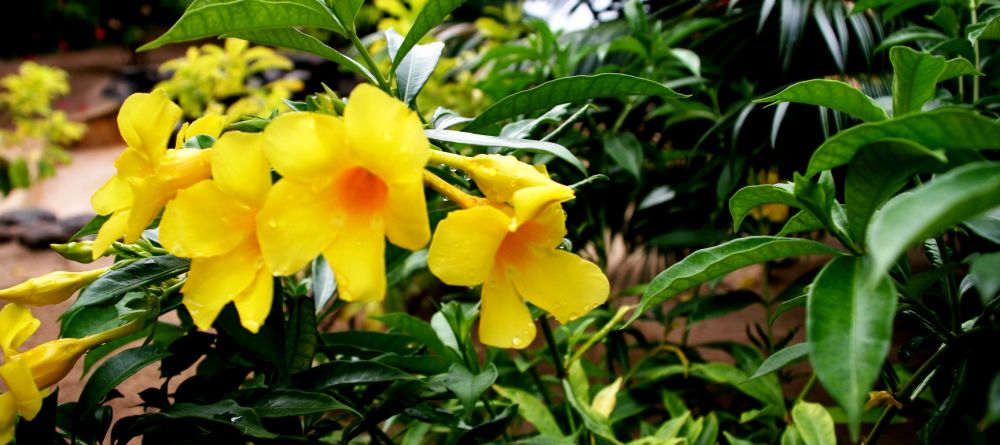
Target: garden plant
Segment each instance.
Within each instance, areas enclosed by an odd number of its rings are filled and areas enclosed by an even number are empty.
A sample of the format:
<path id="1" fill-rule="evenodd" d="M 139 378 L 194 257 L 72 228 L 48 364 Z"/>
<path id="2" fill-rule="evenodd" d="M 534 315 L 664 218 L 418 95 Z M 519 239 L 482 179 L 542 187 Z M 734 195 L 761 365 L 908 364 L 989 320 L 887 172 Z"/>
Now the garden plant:
<path id="1" fill-rule="evenodd" d="M 173 27 L 138 51 L 207 38 L 225 37 L 224 45 L 204 44 L 162 67 L 174 77 L 124 100 L 117 125 L 127 147 L 115 162 L 116 172 L 90 199 L 97 216 L 57 252 L 81 264 L 112 256 L 112 265 L 84 272 L 52 272 L 1 291 L 0 443 L 352 443 L 685 444 L 988 443 L 1000 440 L 1000 362 L 994 352 L 1000 333 L 1000 120 L 999 1 L 784 1 L 573 2 L 593 13 L 592 27 L 562 32 L 523 14 L 520 2 L 309 0 L 194 0 Z M 250 43 L 309 53 L 335 63 L 349 79 L 290 100 L 302 84 L 252 84 L 251 75 L 270 68 L 291 69 L 284 55 Z M 126 378 L 158 366 L 159 385 L 141 391 L 141 413 L 121 417 L 111 406 Z M 41 324 L 31 308 L 69 301 L 57 339 L 22 348 Z M 59 404 L 58 383 L 81 361 L 85 383 L 77 400 Z M 708 322 L 732 333 L 730 341 L 691 343 L 692 329 Z M 784 282 L 775 293 L 771 271 L 812 263 Z M 719 323 L 752 309 L 765 317 L 736 325 Z M 731 274 L 755 265 L 759 276 L 735 285 Z M 797 316 L 804 329 L 774 329 Z"/>

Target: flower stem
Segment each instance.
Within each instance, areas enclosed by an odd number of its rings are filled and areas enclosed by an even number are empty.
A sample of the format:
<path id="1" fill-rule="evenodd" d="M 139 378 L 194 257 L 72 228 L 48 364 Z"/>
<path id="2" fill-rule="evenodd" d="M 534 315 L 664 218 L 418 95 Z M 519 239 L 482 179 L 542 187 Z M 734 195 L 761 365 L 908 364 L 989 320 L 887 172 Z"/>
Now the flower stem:
<path id="1" fill-rule="evenodd" d="M 562 355 L 558 346 L 555 340 L 550 326 L 544 315 L 539 317 L 538 321 L 542 328 L 543 334 L 547 344 L 549 352 L 556 370 L 557 377 L 561 380 L 566 378 L 568 375 L 562 359 Z"/>
<path id="2" fill-rule="evenodd" d="M 428 161 L 430 163 L 437 163 L 446 165 L 449 167 L 468 171 L 471 167 L 471 158 L 457 154 L 451 153 L 441 150 L 431 150 L 431 155 Z"/>
<path id="3" fill-rule="evenodd" d="M 933 376 L 938 367 L 939 363 L 949 350 L 949 346 L 946 344 L 940 348 L 922 365 L 917 370 L 902 388 L 892 395 L 894 399 L 903 404 L 909 403 L 913 401 L 927 385 L 926 384 Z M 898 409 L 895 405 L 889 404 L 883 412 L 871 431 L 862 443 L 867 445 L 875 444 L 883 433 L 885 429 L 891 422 Z"/>
<path id="4" fill-rule="evenodd" d="M 141 320 L 136 320 L 121 326 L 85 337 L 80 341 L 85 345 L 85 349 L 91 349 L 100 345 L 132 334 L 141 330 L 144 324 Z"/>
<path id="5" fill-rule="evenodd" d="M 485 199 L 474 196 L 468 194 L 429 171 L 424 170 L 424 182 L 433 189 L 441 194 L 449 200 L 454 202 L 463 208 L 470 208 L 482 203 Z"/>
<path id="6" fill-rule="evenodd" d="M 354 46 L 358 51 L 362 57 L 378 83 L 380 88 L 390 95 L 392 95 L 391 87 L 379 69 L 372 56 L 365 45 L 358 37 L 355 32 L 349 32 L 348 36 Z"/>

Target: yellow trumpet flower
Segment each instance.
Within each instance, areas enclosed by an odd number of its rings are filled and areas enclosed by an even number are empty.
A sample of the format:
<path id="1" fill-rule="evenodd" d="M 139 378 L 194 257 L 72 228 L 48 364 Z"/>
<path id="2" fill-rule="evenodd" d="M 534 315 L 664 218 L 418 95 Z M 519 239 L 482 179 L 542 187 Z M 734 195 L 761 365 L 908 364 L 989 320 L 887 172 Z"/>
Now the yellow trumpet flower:
<path id="1" fill-rule="evenodd" d="M 517 222 L 507 213 L 491 205 L 482 205 L 452 212 L 439 224 L 429 249 L 428 264 L 431 271 L 445 283 L 458 286 L 473 286 L 482 284 L 482 304 L 479 331 L 480 341 L 491 346 L 521 349 L 530 344 L 536 335 L 536 328 L 524 299 L 550 313 L 562 324 L 577 318 L 606 301 L 609 294 L 609 281 L 598 266 L 572 253 L 557 249 L 566 233 L 565 214 L 558 203 L 543 207 L 533 219 Z"/>
<path id="2" fill-rule="evenodd" d="M 106 342 L 132 334 L 142 327 L 140 322 L 133 322 L 123 326 L 79 339 L 66 338 L 49 341 L 24 352 L 18 352 L 19 347 L 40 327 L 40 321 L 31 314 L 30 310 L 12 302 L 0 309 L 0 342 L 4 363 L 0 367 L 0 375 L 10 392 L 0 394 L 0 444 L 7 444 L 13 436 L 16 416 L 18 412 L 27 421 L 33 420 L 40 410 L 48 388 L 56 384 L 70 372 L 78 359 L 87 351 Z"/>
<path id="3" fill-rule="evenodd" d="M 384 251 L 386 236 L 395 245 L 411 250 L 421 249 L 428 242 L 430 234 L 422 181 L 423 169 L 431 152 L 418 116 L 401 102 L 370 85 L 360 85 L 351 94 L 342 119 L 327 115 L 301 112 L 284 114 L 272 121 L 264 131 L 264 152 L 271 164 L 284 177 L 274 185 L 258 217 L 258 233 L 264 260 L 277 275 L 289 275 L 297 272 L 319 254 L 323 254 L 335 273 L 341 298 L 348 301 L 383 300 L 386 290 Z"/>
<path id="4" fill-rule="evenodd" d="M 183 288 L 184 302 L 196 325 L 203 330 L 208 329 L 226 304 L 234 302 L 244 327 L 255 334 L 270 311 L 273 294 L 271 270 L 263 263 L 256 227 L 256 217 L 271 188 L 271 172 L 261 148 L 262 134 L 228 132 L 214 144 L 211 157 L 212 180 L 204 180 L 179 192 L 174 200 L 167 204 L 160 226 L 160 239 L 165 249 L 178 256 L 192 258 L 190 272 Z"/>
<path id="5" fill-rule="evenodd" d="M 81 288 L 91 283 L 109 269 L 102 268 L 83 272 L 73 272 L 59 271 L 50 273 L 30 279 L 17 285 L 0 291 L 0 299 L 16 303 L 36 306 L 58 304 L 69 298 Z"/>
<path id="6" fill-rule="evenodd" d="M 135 241 L 152 221 L 163 206 L 181 189 L 188 187 L 209 176 L 209 150 L 183 148 L 167 149 L 168 140 L 175 124 L 181 118 L 181 110 L 161 89 L 151 93 L 137 93 L 126 99 L 118 115 L 119 130 L 128 146 L 115 162 L 117 172 L 91 198 L 92 207 L 100 215 L 111 215 L 100 230 L 94 242 L 92 257 L 96 259 L 104 254 L 113 242 L 124 235 L 126 243 Z M 216 138 L 222 130 L 222 121 L 215 115 L 208 115 L 192 123 L 184 132 L 193 135 L 193 131 L 205 132 Z"/>

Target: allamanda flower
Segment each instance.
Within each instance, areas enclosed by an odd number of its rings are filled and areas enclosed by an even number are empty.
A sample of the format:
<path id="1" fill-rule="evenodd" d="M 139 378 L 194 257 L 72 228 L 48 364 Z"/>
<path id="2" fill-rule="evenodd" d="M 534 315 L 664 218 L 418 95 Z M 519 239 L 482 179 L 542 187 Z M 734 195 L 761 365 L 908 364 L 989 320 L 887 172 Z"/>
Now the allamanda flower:
<path id="1" fill-rule="evenodd" d="M 40 321 L 31 315 L 30 309 L 11 302 L 0 309 L 0 348 L 4 361 L 0 369 L 0 376 L 10 392 L 0 394 L 0 445 L 6 445 L 13 437 L 16 418 L 18 412 L 27 421 L 33 420 L 40 410 L 48 388 L 56 384 L 69 373 L 78 359 L 87 351 L 106 342 L 129 335 L 142 327 L 138 321 L 80 339 L 66 338 L 49 341 L 24 352 L 19 352 L 19 348 L 40 326 Z"/>
<path id="2" fill-rule="evenodd" d="M 276 274 L 287 275 L 297 272 L 321 252 L 334 271 L 341 297 L 346 301 L 381 300 L 386 290 L 384 255 L 385 237 L 398 246 L 412 250 L 423 248 L 430 236 L 422 180 L 423 168 L 430 154 L 429 145 L 418 117 L 401 102 L 370 85 L 360 85 L 351 93 L 342 119 L 327 115 L 302 112 L 280 115 L 264 129 L 264 152 L 271 164 L 283 177 L 274 185 L 258 218 L 258 232 L 264 259 Z"/>
<path id="3" fill-rule="evenodd" d="M 74 272 L 58 271 L 33 278 L 7 289 L 0 290 L 0 299 L 16 303 L 30 305 L 51 305 L 63 302 L 84 286 L 88 285 L 102 275 L 109 268 L 102 268 L 83 272 Z"/>
<path id="4" fill-rule="evenodd" d="M 119 130 L 128 146 L 115 162 L 117 173 L 102 186 L 91 198 L 92 207 L 100 215 L 111 215 L 100 230 L 93 245 L 93 258 L 101 257 L 114 241 L 123 236 L 126 243 L 135 241 L 152 221 L 163 206 L 180 190 L 209 176 L 209 151 L 191 148 L 167 149 L 169 137 L 181 115 L 180 107 L 172 103 L 161 89 L 148 94 L 142 93 L 133 94 L 125 101 L 118 115 Z M 221 133 L 224 122 L 218 115 L 209 115 L 196 121 L 181 131 L 189 135 L 204 134 L 216 137 Z"/>
<path id="5" fill-rule="evenodd" d="M 263 263 L 256 228 L 257 213 L 264 203 L 271 186 L 270 168 L 261 149 L 262 135 L 229 131 L 213 145 L 211 159 L 212 179 L 202 181 L 177 193 L 176 198 L 167 204 L 160 225 L 160 239 L 164 247 L 174 255 L 192 258 L 191 268 L 183 289 L 184 303 L 199 329 L 208 329 L 224 306 L 231 301 L 236 305 L 244 328 L 256 333 L 270 311 L 273 294 L 271 270 Z"/>
<path id="6" fill-rule="evenodd" d="M 536 328 L 524 299 L 554 316 L 562 324 L 581 316 L 606 301 L 609 293 L 609 282 L 598 266 L 566 251 L 557 249 L 566 234 L 564 212 L 558 202 L 543 206 L 531 219 L 515 222 L 511 215 L 514 211 L 508 208 L 506 212 L 492 205 L 482 205 L 451 212 L 438 226 L 430 247 L 428 265 L 431 271 L 445 283 L 458 286 L 473 286 L 482 284 L 482 301 L 479 337 L 484 344 L 507 348 L 524 348 L 532 342 L 536 333 Z"/>

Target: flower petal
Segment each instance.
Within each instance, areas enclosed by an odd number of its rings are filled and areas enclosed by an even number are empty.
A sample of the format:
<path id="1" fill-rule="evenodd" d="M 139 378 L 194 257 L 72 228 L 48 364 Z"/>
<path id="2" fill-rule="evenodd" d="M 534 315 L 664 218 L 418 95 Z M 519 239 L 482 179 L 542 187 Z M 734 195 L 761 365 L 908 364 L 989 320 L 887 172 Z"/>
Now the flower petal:
<path id="1" fill-rule="evenodd" d="M 0 350 L 6 358 L 17 353 L 22 344 L 40 327 L 41 322 L 32 315 L 30 309 L 15 303 L 7 303 L 0 311 L 0 344 Z"/>
<path id="2" fill-rule="evenodd" d="M 115 211 L 128 207 L 132 204 L 132 192 L 127 182 L 117 175 L 114 175 L 91 196 L 91 204 L 96 213 L 100 215 L 107 215 Z"/>
<path id="3" fill-rule="evenodd" d="M 332 244 L 322 252 L 334 272 L 338 287 L 340 298 L 346 301 L 378 301 L 384 298 L 386 290 L 385 261 L 384 257 L 385 243 L 384 223 L 377 217 L 362 218 L 349 216 L 340 232 Z"/>
<path id="4" fill-rule="evenodd" d="M 355 88 L 351 94 L 344 112 L 344 122 L 352 159 L 390 183 L 398 179 L 413 179 L 422 177 L 423 168 L 430 156 L 430 146 L 418 116 L 402 102 L 371 85 L 363 84 Z"/>
<path id="5" fill-rule="evenodd" d="M 519 224 L 536 218 L 550 205 L 556 204 L 573 199 L 574 195 L 574 190 L 567 186 L 553 182 L 552 184 L 528 187 L 517 190 L 513 195 L 513 204 L 516 220 Z"/>
<path id="6" fill-rule="evenodd" d="M 182 112 L 180 108 L 172 102 L 163 90 L 158 89 L 151 93 L 136 93 L 127 98 L 120 109 L 117 120 L 120 132 L 123 138 L 128 146 L 141 152 L 154 162 L 160 158 L 167 147 L 168 141 L 176 123 L 180 119 Z"/>
<path id="7" fill-rule="evenodd" d="M 410 181 L 397 181 L 389 185 L 387 206 L 384 213 L 386 233 L 390 241 L 397 246 L 414 251 L 423 248 L 430 239 L 430 230 L 423 184 L 421 179 Z"/>
<path id="8" fill-rule="evenodd" d="M 25 420 L 33 420 L 40 410 L 42 403 L 42 395 L 35 383 L 29 365 L 23 360 L 11 360 L 0 367 L 0 378 L 2 378 L 7 386 L 15 401 L 17 409 Z"/>
<path id="9" fill-rule="evenodd" d="M 608 279 L 596 264 L 586 261 L 574 254 L 560 250 L 536 251 L 532 258 L 525 258 L 508 272 L 519 294 L 529 301 L 552 315 L 561 323 L 566 323 L 583 315 L 607 300 L 610 289 Z"/>
<path id="10" fill-rule="evenodd" d="M 482 304 L 479 329 L 479 338 L 482 343 L 496 347 L 522 349 L 531 344 L 536 335 L 536 327 L 527 306 L 516 293 L 514 287 L 500 269 L 495 269 L 486 280 L 482 292 Z"/>
<path id="11" fill-rule="evenodd" d="M 163 183 L 153 177 L 133 177 L 128 179 L 135 198 L 129 212 L 127 224 L 125 228 L 124 239 L 125 243 L 134 242 L 153 221 L 158 213 L 172 196 L 171 191 L 164 188 Z"/>
<path id="12" fill-rule="evenodd" d="M 327 184 L 343 156 L 345 140 L 343 122 L 335 117 L 316 113 L 296 112 L 281 115 L 274 119 L 265 129 L 263 133 L 264 140 L 263 144 L 264 154 L 272 166 L 283 176 L 321 186 Z"/>
<path id="13" fill-rule="evenodd" d="M 213 180 L 205 180 L 177 193 L 177 197 L 168 203 L 160 223 L 160 239 L 163 245 L 168 251 L 177 256 L 192 258 L 216 256 L 230 251 L 249 237 L 255 237 L 255 212 L 226 195 Z"/>
<path id="14" fill-rule="evenodd" d="M 227 254 L 208 258 L 193 258 L 187 280 L 182 289 L 184 303 L 199 329 L 206 330 L 210 327 L 221 310 L 249 287 L 256 278 L 259 270 L 263 268 L 262 260 L 258 256 L 256 247 L 252 241 L 248 241 Z"/>
<path id="15" fill-rule="evenodd" d="M 239 315 L 243 327 L 253 333 L 257 333 L 267 317 L 272 306 L 274 279 L 267 267 L 262 267 L 257 273 L 257 275 L 251 285 L 233 300 Z"/>
<path id="16" fill-rule="evenodd" d="M 8 444 L 13 438 L 15 429 L 17 410 L 16 402 L 12 393 L 2 393 L 0 396 L 0 444 Z"/>
<path id="17" fill-rule="evenodd" d="M 277 275 L 290 275 L 296 273 L 317 256 L 333 241 L 338 232 L 337 215 L 330 201 L 315 192 L 306 184 L 285 178 L 275 184 L 257 218 L 257 230 L 263 256 L 269 268 Z"/>
<path id="18" fill-rule="evenodd" d="M 92 258 L 96 260 L 102 256 L 114 242 L 123 236 L 126 231 L 131 212 L 127 209 L 114 212 L 111 216 L 101 227 L 92 245 Z"/>
<path id="19" fill-rule="evenodd" d="M 428 266 L 433 274 L 447 284 L 459 286 L 473 286 L 484 282 L 494 266 L 496 253 L 508 232 L 509 218 L 499 210 L 485 205 L 468 209 L 453 211 L 443 220 L 438 225 L 430 246 L 428 257 Z"/>
<path id="20" fill-rule="evenodd" d="M 208 113 L 190 124 L 183 136 L 185 140 L 191 137 L 205 134 L 214 138 L 219 137 L 226 125 L 225 118 L 217 113 Z"/>
<path id="21" fill-rule="evenodd" d="M 228 132 L 219 139 L 212 148 L 211 167 L 213 178 L 218 186 L 228 194 L 249 206 L 258 209 L 263 205 L 271 186 L 271 170 L 264 155 L 262 147 L 263 135 L 255 133 Z"/>

